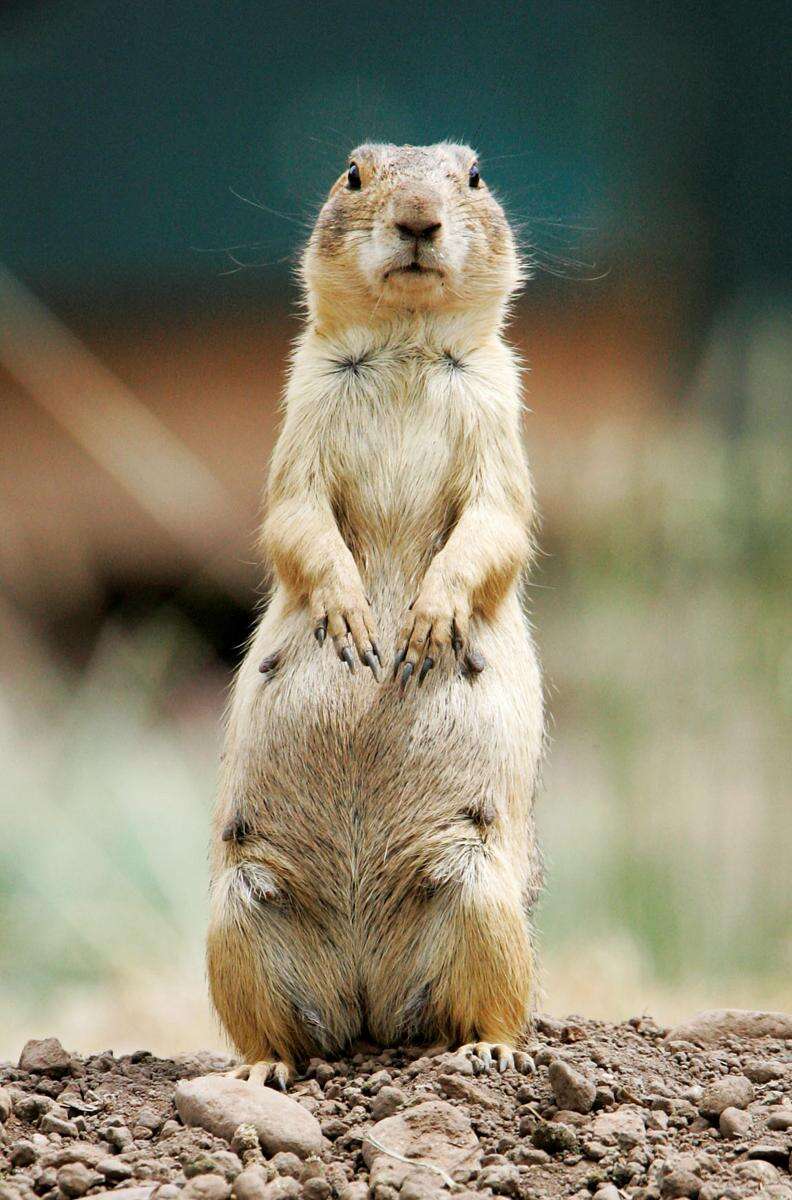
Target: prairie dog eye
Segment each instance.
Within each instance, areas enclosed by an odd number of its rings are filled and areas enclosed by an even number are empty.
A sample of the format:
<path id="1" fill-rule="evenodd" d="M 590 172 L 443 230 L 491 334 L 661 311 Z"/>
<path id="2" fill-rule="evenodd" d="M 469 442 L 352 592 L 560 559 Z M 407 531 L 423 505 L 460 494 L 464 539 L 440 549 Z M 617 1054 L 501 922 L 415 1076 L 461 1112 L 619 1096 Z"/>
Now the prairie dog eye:
<path id="1" fill-rule="evenodd" d="M 355 162 L 351 162 L 347 172 L 347 185 L 350 190 L 360 190 L 362 183 L 359 168 Z"/>
<path id="2" fill-rule="evenodd" d="M 474 163 L 470 168 L 468 178 L 470 188 L 478 188 L 480 183 L 480 171 L 477 163 Z"/>

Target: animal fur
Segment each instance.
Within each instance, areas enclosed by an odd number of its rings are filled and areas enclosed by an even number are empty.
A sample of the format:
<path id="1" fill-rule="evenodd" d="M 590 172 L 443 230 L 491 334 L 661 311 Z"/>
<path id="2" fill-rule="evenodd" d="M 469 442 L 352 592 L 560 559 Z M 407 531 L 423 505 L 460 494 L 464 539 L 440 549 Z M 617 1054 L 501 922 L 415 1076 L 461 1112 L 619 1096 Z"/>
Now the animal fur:
<path id="1" fill-rule="evenodd" d="M 532 956 L 526 897 L 535 897 L 539 868 L 531 815 L 544 730 L 537 660 L 517 593 L 531 554 L 532 490 L 522 445 L 519 368 L 501 333 L 509 299 L 521 280 L 517 251 L 503 212 L 484 184 L 471 187 L 472 150 L 447 143 L 424 148 L 366 145 L 353 152 L 362 184 L 353 190 L 345 174 L 334 184 L 302 260 L 308 318 L 291 363 L 283 425 L 271 462 L 262 544 L 276 586 L 236 679 L 214 825 L 212 911 L 208 940 L 209 981 L 216 1010 L 244 1061 L 295 1065 L 314 1054 L 332 1055 L 362 1036 L 386 1045 L 406 1040 L 428 1043 L 518 1043 L 531 1009 Z M 372 641 L 386 663 L 385 677 L 373 677 Z"/>

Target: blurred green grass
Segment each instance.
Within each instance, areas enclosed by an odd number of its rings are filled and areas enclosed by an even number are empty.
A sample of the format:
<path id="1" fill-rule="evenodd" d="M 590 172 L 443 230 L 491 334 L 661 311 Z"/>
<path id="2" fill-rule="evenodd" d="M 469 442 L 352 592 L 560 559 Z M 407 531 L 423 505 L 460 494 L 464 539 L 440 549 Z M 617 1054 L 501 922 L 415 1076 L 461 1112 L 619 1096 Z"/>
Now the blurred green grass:
<path id="1" fill-rule="evenodd" d="M 729 436 L 700 420 L 680 417 L 649 429 L 615 422 L 575 436 L 535 437 L 532 453 L 545 520 L 542 557 L 528 594 L 547 677 L 552 739 L 538 815 L 549 870 L 538 923 L 548 1004 L 613 1018 L 651 1007 L 669 1019 L 695 1002 L 792 1005 L 792 809 L 788 788 L 792 671 L 789 589 L 792 552 L 790 444 L 783 436 Z M 195 629 L 166 608 L 134 626 L 107 621 L 87 667 L 76 674 L 40 654 L 25 677 L 0 692 L 0 761 L 7 801 L 0 847 L 0 1053 L 14 1054 L 24 1037 L 53 1032 L 89 1049 L 111 1038 L 116 1047 L 150 1046 L 162 1050 L 220 1041 L 209 1016 L 201 962 L 206 909 L 208 819 L 215 785 L 227 677 Z"/>

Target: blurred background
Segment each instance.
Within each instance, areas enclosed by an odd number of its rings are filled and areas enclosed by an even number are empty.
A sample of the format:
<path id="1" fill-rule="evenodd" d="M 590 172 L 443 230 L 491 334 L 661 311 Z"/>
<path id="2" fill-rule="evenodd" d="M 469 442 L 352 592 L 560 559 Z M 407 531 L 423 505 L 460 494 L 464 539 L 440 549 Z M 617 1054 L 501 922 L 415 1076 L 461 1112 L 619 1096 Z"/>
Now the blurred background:
<path id="1" fill-rule="evenodd" d="M 26 1037 L 55 1034 L 74 1048 L 177 1050 L 223 1044 L 208 1009 L 202 961 L 207 881 L 206 848 L 225 696 L 262 591 L 253 542 L 289 345 L 300 326 L 292 270 L 318 204 L 360 139 L 421 143 L 452 137 L 478 145 L 485 177 L 502 196 L 534 266 L 511 332 L 526 360 L 526 436 L 543 514 L 542 553 L 528 596 L 546 673 L 552 740 L 538 815 L 547 856 L 547 888 L 538 915 L 546 1009 L 620 1018 L 647 1010 L 667 1021 L 703 1005 L 792 1008 L 792 806 L 789 787 L 792 650 L 790 646 L 792 290 L 790 254 L 788 6 L 778 3 L 442 3 L 288 4 L 257 0 L 141 0 L 134 4 L 6 0 L 0 11 L 0 459 L 0 787 L 0 1054 L 15 1055 Z"/>

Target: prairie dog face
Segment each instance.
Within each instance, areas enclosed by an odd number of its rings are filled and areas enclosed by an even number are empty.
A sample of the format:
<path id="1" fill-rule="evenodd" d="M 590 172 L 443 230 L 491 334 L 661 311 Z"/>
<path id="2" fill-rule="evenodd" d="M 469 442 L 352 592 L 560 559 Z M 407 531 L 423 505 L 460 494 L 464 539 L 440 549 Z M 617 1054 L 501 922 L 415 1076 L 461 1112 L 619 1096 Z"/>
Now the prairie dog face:
<path id="1" fill-rule="evenodd" d="M 377 314 L 433 310 L 464 311 L 496 306 L 499 310 L 520 282 L 520 268 L 513 235 L 502 209 L 479 174 L 476 153 L 468 147 L 448 142 L 426 147 L 365 144 L 352 151 L 347 169 L 334 185 L 320 213 L 302 263 L 310 307 L 316 312 L 334 313 L 370 320 Z"/>

